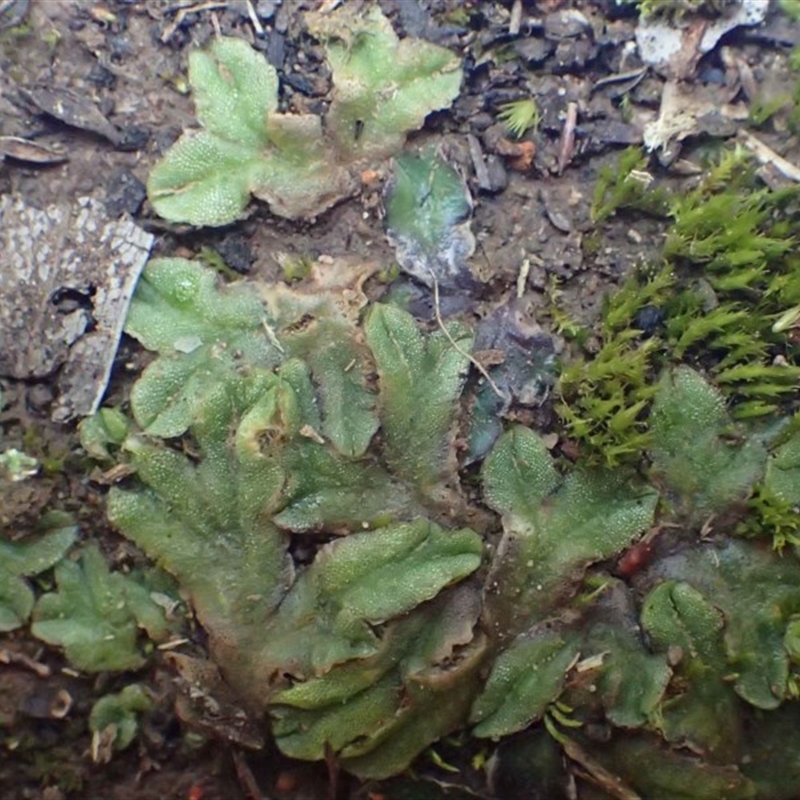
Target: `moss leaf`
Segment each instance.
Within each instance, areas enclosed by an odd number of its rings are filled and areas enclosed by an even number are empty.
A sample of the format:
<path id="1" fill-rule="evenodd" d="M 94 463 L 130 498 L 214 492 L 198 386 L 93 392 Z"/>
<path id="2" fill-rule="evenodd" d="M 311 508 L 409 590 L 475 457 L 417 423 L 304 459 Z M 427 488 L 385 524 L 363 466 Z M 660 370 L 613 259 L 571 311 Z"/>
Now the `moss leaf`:
<path id="1" fill-rule="evenodd" d="M 118 751 L 125 750 L 133 741 L 139 729 L 139 716 L 152 708 L 153 701 L 142 684 L 134 683 L 124 687 L 120 692 L 103 696 L 93 705 L 89 717 L 89 727 L 92 732 L 100 736 L 100 741 L 105 740 L 104 745 Z M 99 760 L 107 758 L 109 753 L 101 752 Z"/>
<path id="2" fill-rule="evenodd" d="M 225 380 L 208 388 L 194 408 L 195 416 L 191 429 L 202 459 L 198 464 L 182 453 L 153 444 L 143 437 L 131 435 L 123 445 L 146 490 L 113 489 L 109 496 L 108 513 L 111 522 L 174 575 L 189 592 L 199 616 L 213 633 L 228 627 L 226 635 L 246 635 L 250 625 L 263 618 L 276 605 L 287 585 L 285 539 L 270 520 L 269 511 L 277 506 L 286 474 L 281 463 L 281 447 L 266 455 L 260 451 L 260 438 L 290 439 L 300 426 L 295 395 L 291 388 L 272 373 L 251 373 L 247 380 Z"/>
<path id="3" fill-rule="evenodd" d="M 680 552 L 665 559 L 652 569 L 648 579 L 655 581 L 682 580 L 705 598 L 713 598 L 713 604 L 725 617 L 723 640 L 725 675 L 738 695 L 756 708 L 775 709 L 789 694 L 789 657 L 784 645 L 784 636 L 789 623 L 800 604 L 800 565 L 794 559 L 782 558 L 762 547 L 746 542 L 732 540 L 720 545 L 710 545 Z"/>
<path id="4" fill-rule="evenodd" d="M 322 432 L 342 454 L 352 457 L 363 455 L 378 427 L 378 415 L 376 409 L 377 394 L 367 388 L 366 373 L 370 365 L 366 348 L 358 343 L 350 326 L 336 320 L 319 320 L 301 334 L 287 337 L 286 346 L 288 353 L 305 360 L 318 387 L 322 414 Z"/>
<path id="5" fill-rule="evenodd" d="M 724 680 L 727 670 L 723 639 L 724 615 L 699 592 L 685 581 L 668 580 L 655 587 L 645 599 L 641 615 L 642 623 L 656 651 L 672 654 L 676 676 L 673 690 L 660 707 L 661 728 L 667 741 L 691 747 L 694 752 L 706 754 L 718 762 L 736 762 L 740 746 L 744 743 L 740 702 L 729 683 Z"/>
<path id="6" fill-rule="evenodd" d="M 146 626 L 150 637 L 164 639 L 169 631 L 161 609 L 150 599 L 146 589 L 131 578 L 109 571 L 102 555 L 96 547 L 88 547 L 83 551 L 80 563 L 65 561 L 56 568 L 57 591 L 42 596 L 34 607 L 32 634 L 48 643 L 62 646 L 70 663 L 78 669 L 90 672 L 132 670 L 140 667 L 146 662 L 139 643 L 139 626 Z"/>
<path id="7" fill-rule="evenodd" d="M 651 415 L 652 448 L 650 452 L 655 473 L 672 491 L 680 507 L 695 518 L 721 510 L 736 500 L 743 499 L 757 480 L 763 475 L 767 456 L 765 446 L 755 438 L 744 439 L 734 426 L 726 410 L 723 397 L 695 371 L 687 367 L 679 367 L 664 374 L 660 382 Z"/>
<path id="8" fill-rule="evenodd" d="M 485 462 L 482 473 L 488 503 L 503 515 L 504 535 L 492 568 L 491 584 L 498 588 L 487 595 L 487 603 L 503 635 L 513 636 L 524 631 L 533 622 L 540 620 L 575 588 L 588 564 L 610 557 L 625 547 L 652 523 L 657 496 L 650 488 L 631 485 L 625 473 L 605 471 L 575 471 L 562 481 L 558 478 L 549 455 L 536 434 L 518 425 L 505 433 L 498 441 Z"/>
<path id="9" fill-rule="evenodd" d="M 329 747 L 340 753 L 344 767 L 362 777 L 385 777 L 402 771 L 423 748 L 462 723 L 476 688 L 477 677 L 486 642 L 480 635 L 473 640 L 474 629 L 480 610 L 478 587 L 462 584 L 389 623 L 382 631 L 376 653 L 366 658 L 348 661 L 315 678 L 297 683 L 273 696 L 273 728 L 281 750 L 295 757 L 321 759 Z"/>
<path id="10" fill-rule="evenodd" d="M 412 316 L 395 307 L 376 304 L 371 310 L 365 324 L 365 334 L 376 362 L 380 381 L 381 425 L 384 434 L 387 462 L 398 475 L 426 492 L 430 492 L 456 468 L 450 444 L 457 408 L 456 402 L 462 390 L 469 364 L 466 353 L 471 346 L 472 336 L 458 325 L 451 325 L 449 332 L 462 352 L 456 349 L 440 330 L 423 337 Z"/>
<path id="11" fill-rule="evenodd" d="M 61 560 L 75 540 L 77 528 L 72 525 L 45 534 L 40 537 L 17 542 L 0 541 L 0 633 L 14 630 L 26 623 L 34 606 L 35 596 L 25 577 L 36 575 L 50 568 Z"/>
<path id="12" fill-rule="evenodd" d="M 767 489 L 776 495 L 782 500 L 793 505 L 800 503 L 800 434 L 796 434 L 773 451 L 768 459 L 764 483 Z"/>
<path id="13" fill-rule="evenodd" d="M 592 751 L 603 765 L 636 791 L 638 796 L 649 798 L 668 798 L 675 800 L 752 800 L 758 796 L 753 782 L 735 765 L 707 763 L 690 753 L 670 748 L 654 736 L 640 734 L 614 738 L 613 743 L 593 746 Z"/>
<path id="14" fill-rule="evenodd" d="M 163 356 L 150 364 L 130 394 L 134 416 L 138 424 L 151 435 L 174 437 L 186 431 L 207 388 L 235 373 L 240 362 L 267 367 L 275 366 L 280 358 L 279 351 L 264 329 L 266 313 L 255 289 L 245 284 L 222 287 L 215 273 L 194 262 L 178 258 L 150 260 L 139 282 L 124 329 L 149 349 L 157 350 Z"/>
<path id="15" fill-rule="evenodd" d="M 560 632 L 549 625 L 543 625 L 517 638 L 510 647 L 497 658 L 483 690 L 473 706 L 470 719 L 476 724 L 473 733 L 479 737 L 500 737 L 522 730 L 543 716 L 549 704 L 557 700 L 563 689 L 568 669 L 579 652 L 580 644 L 575 634 Z"/>
<path id="16" fill-rule="evenodd" d="M 375 654 L 380 649 L 380 637 L 375 627 L 403 614 L 437 595 L 441 590 L 474 572 L 480 564 L 483 547 L 479 536 L 469 529 L 446 531 L 424 518 L 414 522 L 351 535 L 325 546 L 308 569 L 299 576 L 264 635 L 266 646 L 261 655 L 263 665 L 274 664 L 274 670 L 300 678 L 323 674 L 335 665 L 354 658 L 364 658 Z"/>
<path id="17" fill-rule="evenodd" d="M 604 708 L 608 719 L 616 726 L 630 728 L 640 727 L 650 721 L 663 697 L 672 673 L 664 655 L 648 652 L 637 629 L 620 624 L 621 620 L 612 618 L 607 622 L 598 622 L 592 626 L 583 644 L 582 651 L 583 656 L 602 655 L 603 661 L 595 681 L 597 696 Z"/>
<path id="18" fill-rule="evenodd" d="M 375 5 L 363 12 L 346 5 L 332 13 L 308 13 L 305 18 L 312 34 L 323 41 L 333 75 L 334 91 L 328 121 L 342 147 L 353 151 L 360 157 L 378 157 L 387 155 L 403 147 L 406 132 L 420 128 L 430 111 L 447 107 L 458 96 L 462 74 L 458 57 L 444 48 L 412 37 L 398 39 L 390 22 Z"/>

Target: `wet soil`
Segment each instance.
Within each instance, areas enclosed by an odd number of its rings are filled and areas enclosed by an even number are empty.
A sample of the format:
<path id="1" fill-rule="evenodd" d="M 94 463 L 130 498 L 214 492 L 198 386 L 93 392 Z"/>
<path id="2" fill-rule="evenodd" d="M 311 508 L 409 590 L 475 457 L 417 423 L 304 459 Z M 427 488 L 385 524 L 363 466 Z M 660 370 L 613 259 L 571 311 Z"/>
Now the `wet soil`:
<path id="1" fill-rule="evenodd" d="M 596 228 L 590 218 L 591 195 L 601 167 L 615 164 L 623 147 L 641 143 L 644 124 L 657 116 L 665 77 L 642 66 L 634 45 L 636 6 L 607 0 L 460 3 L 449 0 L 385 0 L 380 3 L 400 34 L 423 37 L 453 49 L 464 57 L 465 79 L 461 95 L 450 111 L 434 114 L 409 145 L 440 139 L 467 178 L 475 199 L 473 229 L 479 245 L 470 267 L 487 289 L 468 314 L 477 319 L 515 292 L 522 264 L 529 267 L 519 303 L 530 318 L 549 330 L 550 288 L 558 282 L 562 305 L 577 323 L 592 325 L 604 297 L 633 266 L 653 260 L 664 232 L 661 224 L 643 216 L 621 215 Z M 301 0 L 203 3 L 146 1 L 19 0 L 0 4 L 0 136 L 22 137 L 65 152 L 64 163 L 40 166 L 12 157 L 0 162 L 0 194 L 19 195 L 36 207 L 72 202 L 83 194 L 103 199 L 113 215 L 130 215 L 156 236 L 153 254 L 193 256 L 211 247 L 236 271 L 266 280 L 280 280 L 282 257 L 356 256 L 391 264 L 394 256 L 383 229 L 380 180 L 315 220 L 291 222 L 272 216 L 263 205 L 254 204 L 249 219 L 224 229 L 197 231 L 168 225 L 154 215 L 142 193 L 149 169 L 194 117 L 185 82 L 186 54 L 219 32 L 244 38 L 266 54 L 283 78 L 281 105 L 287 110 L 313 109 L 325 103 L 326 75 L 319 47 L 306 33 L 301 13 L 320 4 Z M 0 638 L 0 795 L 7 800 L 65 800 L 73 798 L 209 800 L 254 797 L 285 799 L 384 796 L 380 787 L 361 787 L 343 777 L 332 791 L 325 766 L 289 763 L 271 751 L 255 755 L 187 731 L 175 716 L 172 670 L 159 660 L 136 679 L 152 689 L 158 707 L 146 719 L 137 744 L 103 764 L 93 762 L 87 719 L 93 700 L 130 682 L 130 675 L 89 677 L 71 674 L 61 655 L 22 632 Z M 56 508 L 74 514 L 82 539 L 97 541 L 113 565 L 131 564 L 142 557 L 104 523 L 102 487 L 90 480 L 92 465 L 79 446 L 74 426 L 50 422 L 56 375 L 35 382 L 0 378 L 5 398 L 0 414 L 0 450 L 18 446 L 41 462 L 38 478 L 8 487 L 0 501 L 0 521 L 15 539 L 27 535 L 45 510 Z M 770 13 L 764 27 L 734 31 L 699 61 L 686 82 L 691 87 L 726 86 L 737 58 L 748 67 L 733 96 L 746 106 L 792 92 L 795 79 L 787 65 L 790 48 L 800 40 L 800 27 Z M 539 126 L 522 137 L 536 146 L 529 165 L 503 153 L 509 138 L 496 121 L 500 105 L 528 96 L 535 97 L 543 114 Z M 693 181 L 690 166 L 736 133 L 741 121 L 720 131 L 696 127 L 682 144 L 682 151 L 652 165 L 679 184 Z M 78 117 L 71 126 L 43 111 L 40 92 L 73 93 L 98 110 L 115 130 L 114 142 Z M 148 357 L 126 338 L 118 354 L 107 397 L 120 401 Z M 790 161 L 799 162 L 797 143 L 779 112 L 757 134 Z M 471 135 L 492 167 L 492 181 L 481 186 L 466 143 Z M 565 125 L 571 109 L 578 111 L 573 142 L 565 141 Z"/>

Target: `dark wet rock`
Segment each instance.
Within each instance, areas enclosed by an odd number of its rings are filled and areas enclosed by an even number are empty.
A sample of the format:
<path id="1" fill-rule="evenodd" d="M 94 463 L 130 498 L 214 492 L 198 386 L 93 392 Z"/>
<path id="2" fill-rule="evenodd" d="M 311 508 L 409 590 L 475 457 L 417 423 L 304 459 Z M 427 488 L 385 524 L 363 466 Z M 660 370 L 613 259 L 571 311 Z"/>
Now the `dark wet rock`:
<path id="1" fill-rule="evenodd" d="M 289 29 L 289 25 L 291 20 L 291 16 L 292 12 L 287 5 L 281 4 L 275 15 L 273 25 L 274 23 L 275 30 L 282 34 L 286 34 Z"/>
<path id="2" fill-rule="evenodd" d="M 572 224 L 568 215 L 550 204 L 546 203 L 545 208 L 548 219 L 555 228 L 564 233 L 569 233 L 572 229 Z"/>
<path id="3" fill-rule="evenodd" d="M 116 84 L 116 76 L 109 70 L 97 62 L 95 62 L 86 77 L 88 81 L 99 88 L 106 89 L 113 89 Z"/>
<path id="4" fill-rule="evenodd" d="M 286 39 L 285 34 L 279 32 L 275 30 L 267 31 L 265 38 L 257 40 L 256 47 L 264 52 L 268 62 L 278 70 L 282 70 L 287 56 Z"/>
<path id="5" fill-rule="evenodd" d="M 657 108 L 660 104 L 663 91 L 663 81 L 655 77 L 647 77 L 638 83 L 631 93 L 631 99 L 634 103 L 646 106 Z"/>
<path id="6" fill-rule="evenodd" d="M 412 278 L 402 277 L 392 283 L 382 301 L 399 306 L 418 319 L 431 322 L 435 319 L 435 303 L 433 290 Z M 441 291 L 439 297 L 439 308 L 442 318 L 447 318 L 458 314 L 462 314 L 472 309 L 475 303 L 474 293 L 477 283 L 466 291 Z"/>
<path id="7" fill-rule="evenodd" d="M 391 0 L 383 5 L 389 13 L 396 13 L 400 23 L 406 35 L 417 38 L 425 38 L 432 23 L 428 10 L 423 3 L 410 3 L 403 0 Z"/>
<path id="8" fill-rule="evenodd" d="M 513 404 L 524 407 L 538 407 L 546 400 L 555 383 L 556 345 L 553 338 L 525 316 L 515 299 L 498 308 L 482 321 L 477 329 L 473 354 L 488 369 L 493 385 L 486 381 L 478 383 L 470 400 L 470 419 L 466 436 L 467 443 L 465 463 L 471 464 L 485 457 L 503 430 L 502 416 L 508 413 Z"/>
<path id="9" fill-rule="evenodd" d="M 316 92 L 315 84 L 308 78 L 297 73 L 291 72 L 283 72 L 282 77 L 284 83 L 296 91 L 306 96 L 313 96 Z"/>
<path id="10" fill-rule="evenodd" d="M 597 43 L 602 46 L 607 46 L 616 47 L 635 38 L 635 29 L 633 25 L 626 21 L 615 21 L 604 25 L 601 30 L 595 32 L 595 38 Z M 616 56 L 621 57 L 623 53 L 617 53 Z M 632 55 L 625 53 L 626 57 L 630 58 Z M 633 66 L 628 63 L 628 67 Z"/>
<path id="11" fill-rule="evenodd" d="M 538 324 L 526 318 L 515 300 L 498 308 L 478 326 L 474 347 L 475 351 L 500 351 L 503 355 L 502 362 L 490 368 L 489 372 L 499 388 L 509 398 L 523 405 L 537 405 L 544 399 L 554 383 L 554 376 L 556 349 L 554 339 L 542 330 Z"/>
<path id="12" fill-rule="evenodd" d="M 617 120 L 610 119 L 579 126 L 578 133 L 583 142 L 582 153 L 586 154 L 590 152 L 602 152 L 608 145 L 623 146 L 638 145 L 642 143 L 643 133 L 640 127 Z"/>
<path id="13" fill-rule="evenodd" d="M 138 213 L 146 196 L 146 186 L 128 169 L 123 167 L 113 172 L 107 182 L 105 203 L 109 216 L 118 217 L 125 213 L 133 215 Z"/>
<path id="14" fill-rule="evenodd" d="M 120 133 L 115 126 L 110 123 L 92 100 L 72 89 L 41 84 L 30 88 L 19 88 L 19 94 L 24 100 L 39 111 L 74 128 L 94 133 L 107 139 L 117 146 L 120 140 Z"/>
<path id="15" fill-rule="evenodd" d="M 29 386 L 26 393 L 26 406 L 32 411 L 43 414 L 47 413 L 55 398 L 56 392 L 53 384 L 44 382 L 38 382 Z"/>
<path id="16" fill-rule="evenodd" d="M 721 69 L 714 66 L 701 69 L 698 75 L 699 80 L 706 84 L 710 84 L 724 86 L 726 82 L 725 72 Z"/>
<path id="17" fill-rule="evenodd" d="M 527 66 L 536 66 L 541 64 L 555 51 L 555 43 L 550 40 L 538 37 L 529 37 L 524 39 L 519 40 L 514 43 L 514 50 L 517 55 L 526 62 Z"/>
<path id="18" fill-rule="evenodd" d="M 590 34 L 593 28 L 587 17 L 580 10 L 573 8 L 566 8 L 547 15 L 544 19 L 544 28 L 545 36 L 550 39 L 559 39 L 572 38 Z"/>
<path id="19" fill-rule="evenodd" d="M 664 319 L 664 314 L 663 310 L 653 305 L 649 304 L 638 310 L 634 318 L 634 326 L 647 335 L 653 335 L 661 325 Z"/>
<path id="20" fill-rule="evenodd" d="M 118 63 L 123 61 L 132 54 L 132 46 L 130 38 L 126 35 L 116 35 L 111 37 L 108 42 L 111 60 Z"/>
<path id="21" fill-rule="evenodd" d="M 515 738 L 508 738 L 500 744 L 487 765 L 489 784 L 496 796 L 511 800 L 565 800 L 572 795 L 570 791 L 570 776 L 565 767 L 564 759 L 558 744 L 543 727 L 524 732 Z"/>
<path id="22" fill-rule="evenodd" d="M 495 118 L 487 112 L 480 112 L 472 116 L 470 121 L 473 128 L 479 130 L 485 130 L 495 123 Z"/>
<path id="23" fill-rule="evenodd" d="M 595 4 L 598 9 L 607 20 L 614 21 L 622 19 L 635 19 L 639 14 L 639 9 L 637 3 L 632 3 L 627 0 L 595 0 Z"/>
<path id="24" fill-rule="evenodd" d="M 254 259 L 254 255 L 249 242 L 241 233 L 234 231 L 224 237 L 216 247 L 217 251 L 229 267 L 240 274 L 245 274 L 249 272 Z"/>
<path id="25" fill-rule="evenodd" d="M 119 140 L 116 145 L 117 150 L 128 152 L 142 150 L 147 144 L 150 138 L 150 132 L 148 128 L 142 126 L 132 125 L 121 128 Z"/>
<path id="26" fill-rule="evenodd" d="M 486 168 L 489 181 L 489 185 L 487 191 L 494 194 L 504 191 L 508 184 L 508 174 L 504 164 L 503 159 L 496 155 L 489 155 L 486 159 Z"/>
<path id="27" fill-rule="evenodd" d="M 552 59 L 551 69 L 554 73 L 559 74 L 584 69 L 588 63 L 596 57 L 598 52 L 598 47 L 592 40 L 585 38 L 567 39 L 559 41 Z"/>
<path id="28" fill-rule="evenodd" d="M 574 231 L 568 234 L 546 235 L 541 236 L 538 252 L 539 257 L 548 265 L 548 271 L 564 279 L 568 279 L 583 269 L 584 259 L 582 247 L 582 235 L 578 232 Z"/>
<path id="29" fill-rule="evenodd" d="M 178 126 L 170 126 L 156 129 L 154 136 L 154 140 L 155 148 L 158 153 L 162 153 L 175 143 L 182 134 L 182 128 Z"/>

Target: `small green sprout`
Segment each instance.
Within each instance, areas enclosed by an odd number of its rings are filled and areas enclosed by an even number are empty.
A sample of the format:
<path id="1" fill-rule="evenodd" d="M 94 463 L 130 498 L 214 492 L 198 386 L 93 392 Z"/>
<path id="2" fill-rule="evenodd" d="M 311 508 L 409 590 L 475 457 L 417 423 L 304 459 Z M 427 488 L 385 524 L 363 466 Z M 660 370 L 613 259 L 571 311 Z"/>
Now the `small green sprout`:
<path id="1" fill-rule="evenodd" d="M 39 463 L 36 459 L 15 448 L 10 448 L 0 454 L 0 474 L 4 474 L 11 482 L 19 482 L 31 477 L 37 473 L 39 469 Z"/>
<path id="2" fill-rule="evenodd" d="M 788 106 L 792 101 L 792 97 L 788 94 L 780 94 L 773 97 L 756 97 L 752 103 L 749 110 L 749 120 L 754 126 L 759 127 L 764 125 L 782 109 Z"/>
<path id="3" fill-rule="evenodd" d="M 607 165 L 601 168 L 594 190 L 590 212 L 593 223 L 600 223 L 621 209 L 636 209 L 658 216 L 665 216 L 668 210 L 668 196 L 664 190 L 654 186 L 654 177 L 647 170 L 649 157 L 637 148 L 631 147 L 623 152 L 617 164 L 613 166 Z"/>
<path id="4" fill-rule="evenodd" d="M 460 773 L 460 769 L 444 760 L 434 747 L 428 747 L 427 754 L 433 763 L 435 765 L 444 771 L 454 774 Z"/>
<path id="5" fill-rule="evenodd" d="M 307 277 L 310 273 L 313 263 L 311 259 L 303 254 L 291 254 L 283 251 L 275 254 L 275 258 L 283 273 L 284 280 L 288 282 L 298 281 Z"/>
<path id="6" fill-rule="evenodd" d="M 779 333 L 792 330 L 800 326 L 800 304 L 784 312 L 772 326 L 773 333 Z"/>
<path id="7" fill-rule="evenodd" d="M 570 729 L 581 728 L 584 723 L 569 716 L 575 710 L 570 706 L 557 700 L 548 706 L 547 710 L 543 717 L 543 721 L 545 728 L 552 738 L 562 746 L 569 746 L 569 740 L 567 736 L 559 730 L 558 725 Z"/>
<path id="8" fill-rule="evenodd" d="M 112 752 L 125 750 L 134 740 L 139 730 L 139 717 L 152 709 L 154 703 L 143 684 L 134 683 L 123 688 L 120 693 L 104 695 L 93 705 L 89 719 L 89 727 L 92 732 L 91 751 L 94 763 L 105 763 L 111 760 Z"/>
<path id="9" fill-rule="evenodd" d="M 529 97 L 502 105 L 498 114 L 498 119 L 505 124 L 510 133 L 517 138 L 521 138 L 528 130 L 536 130 L 540 122 L 540 112 L 535 98 Z"/>
<path id="10" fill-rule="evenodd" d="M 771 538 L 774 550 L 781 552 L 788 545 L 795 547 L 800 546 L 800 513 L 797 506 L 784 499 L 763 485 L 757 486 L 747 504 L 747 513 L 737 528 L 737 533 L 744 536 L 766 536 Z"/>

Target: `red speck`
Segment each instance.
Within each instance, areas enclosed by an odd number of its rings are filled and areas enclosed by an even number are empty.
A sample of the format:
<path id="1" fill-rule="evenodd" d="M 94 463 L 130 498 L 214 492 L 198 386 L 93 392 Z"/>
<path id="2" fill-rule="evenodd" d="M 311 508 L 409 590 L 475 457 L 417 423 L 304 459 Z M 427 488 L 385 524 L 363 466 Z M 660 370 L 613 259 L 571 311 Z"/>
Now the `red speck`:
<path id="1" fill-rule="evenodd" d="M 619 575 L 624 578 L 629 578 L 648 565 L 653 557 L 654 549 L 652 541 L 645 540 L 635 544 L 624 553 L 618 561 L 616 570 Z"/>
<path id="2" fill-rule="evenodd" d="M 275 784 L 275 791 L 282 793 L 293 791 L 296 789 L 298 784 L 296 776 L 292 772 L 282 771 L 277 777 Z"/>

